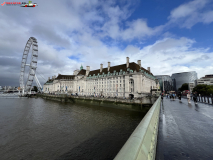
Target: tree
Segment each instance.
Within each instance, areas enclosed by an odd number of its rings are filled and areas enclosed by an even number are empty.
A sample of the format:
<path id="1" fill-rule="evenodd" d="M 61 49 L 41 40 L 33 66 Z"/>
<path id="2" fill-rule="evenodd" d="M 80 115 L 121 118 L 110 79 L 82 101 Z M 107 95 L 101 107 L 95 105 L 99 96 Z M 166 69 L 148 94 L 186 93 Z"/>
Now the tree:
<path id="1" fill-rule="evenodd" d="M 186 83 L 182 84 L 182 85 L 178 90 L 182 92 L 182 91 L 187 90 L 189 90 L 188 83 Z"/>
<path id="2" fill-rule="evenodd" d="M 33 91 L 37 92 L 38 90 L 37 86 L 33 86 L 32 92 Z"/>
<path id="3" fill-rule="evenodd" d="M 213 85 L 207 85 L 204 84 L 200 85 L 196 85 L 198 86 L 194 87 L 193 92 L 197 92 L 199 94 L 208 96 L 212 94 L 213 96 Z"/>

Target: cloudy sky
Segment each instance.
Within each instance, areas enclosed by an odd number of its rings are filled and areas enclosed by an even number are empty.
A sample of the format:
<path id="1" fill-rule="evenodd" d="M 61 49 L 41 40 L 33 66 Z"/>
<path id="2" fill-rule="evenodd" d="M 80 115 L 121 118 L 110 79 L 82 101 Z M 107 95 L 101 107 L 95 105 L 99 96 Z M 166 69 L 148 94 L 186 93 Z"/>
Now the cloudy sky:
<path id="1" fill-rule="evenodd" d="M 213 74 L 213 0 L 207 0 L 133 0 L 135 1 L 127 0 L 65 0 L 61 1 L 57 0 L 46 1 L 38 0 L 33 2 L 39 5 L 34 8 L 27 8 L 16 6 L 0 6 L 0 86 L 8 85 L 15 86 L 19 86 L 19 80 L 21 60 L 24 48 L 29 37 L 34 37 L 38 40 L 39 54 L 39 58 L 37 71 L 39 80 L 43 83 L 50 76 L 61 74 L 73 74 L 74 70 L 80 68 L 81 63 L 85 69 L 88 64 L 92 70 L 100 68 L 101 62 L 105 68 L 109 60 L 113 66 L 126 63 L 126 56 L 130 57 L 130 62 L 136 62 L 140 60 L 144 68 L 151 67 L 151 70 L 154 75 L 170 75 L 173 73 L 189 71 L 196 71 L 199 78 L 207 74 Z"/>

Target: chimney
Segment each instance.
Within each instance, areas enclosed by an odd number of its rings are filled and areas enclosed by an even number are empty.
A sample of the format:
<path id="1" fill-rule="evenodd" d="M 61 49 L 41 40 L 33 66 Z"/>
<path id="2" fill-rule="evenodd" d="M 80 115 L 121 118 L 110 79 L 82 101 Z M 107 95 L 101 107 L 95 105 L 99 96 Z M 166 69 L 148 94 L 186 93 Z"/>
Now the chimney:
<path id="1" fill-rule="evenodd" d="M 147 69 L 151 74 L 150 68 L 151 67 L 147 67 Z"/>
<path id="2" fill-rule="evenodd" d="M 86 75 L 87 77 L 90 71 L 90 66 L 86 66 Z"/>
<path id="3" fill-rule="evenodd" d="M 110 62 L 108 62 L 108 71 L 110 71 Z"/>
<path id="4" fill-rule="evenodd" d="M 102 72 L 103 68 L 103 64 L 100 64 L 100 72 Z"/>
<path id="5" fill-rule="evenodd" d="M 50 77 L 48 77 L 48 82 L 50 79 Z"/>
<path id="6" fill-rule="evenodd" d="M 138 60 L 137 62 L 140 67 L 141 67 L 141 60 Z"/>
<path id="7" fill-rule="evenodd" d="M 129 68 L 129 57 L 126 57 L 126 67 Z"/>

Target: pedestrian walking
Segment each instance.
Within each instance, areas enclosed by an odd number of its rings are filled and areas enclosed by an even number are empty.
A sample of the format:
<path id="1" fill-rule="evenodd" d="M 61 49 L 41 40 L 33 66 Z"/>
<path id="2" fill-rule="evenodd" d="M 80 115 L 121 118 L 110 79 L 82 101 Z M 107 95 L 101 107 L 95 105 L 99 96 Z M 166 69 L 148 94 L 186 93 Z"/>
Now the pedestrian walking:
<path id="1" fill-rule="evenodd" d="M 189 91 L 187 95 L 188 103 L 192 103 L 190 102 L 191 98 L 191 97 L 190 93 Z"/>
<path id="2" fill-rule="evenodd" d="M 194 103 L 197 104 L 197 94 L 198 93 L 194 92 L 193 97 Z"/>
<path id="3" fill-rule="evenodd" d="M 163 104 L 163 94 L 161 94 L 161 100 Z"/>
<path id="4" fill-rule="evenodd" d="M 181 100 L 181 92 L 178 92 L 178 98 L 180 102 Z"/>
<path id="5" fill-rule="evenodd" d="M 175 94 L 173 92 L 173 100 L 175 100 Z"/>

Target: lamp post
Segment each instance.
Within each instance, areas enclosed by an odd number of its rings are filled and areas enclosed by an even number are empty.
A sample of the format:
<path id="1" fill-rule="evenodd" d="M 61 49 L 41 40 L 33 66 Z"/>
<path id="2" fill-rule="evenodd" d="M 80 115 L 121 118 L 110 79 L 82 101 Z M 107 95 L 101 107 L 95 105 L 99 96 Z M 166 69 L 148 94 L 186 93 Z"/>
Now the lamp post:
<path id="1" fill-rule="evenodd" d="M 163 89 L 163 94 L 165 90 L 164 87 L 164 77 L 162 77 Z"/>

